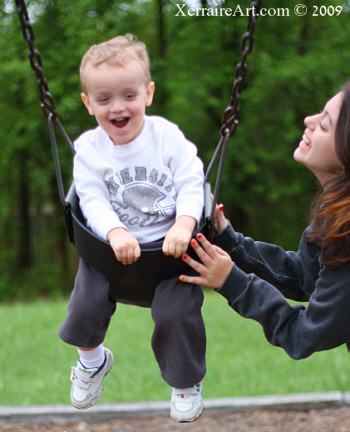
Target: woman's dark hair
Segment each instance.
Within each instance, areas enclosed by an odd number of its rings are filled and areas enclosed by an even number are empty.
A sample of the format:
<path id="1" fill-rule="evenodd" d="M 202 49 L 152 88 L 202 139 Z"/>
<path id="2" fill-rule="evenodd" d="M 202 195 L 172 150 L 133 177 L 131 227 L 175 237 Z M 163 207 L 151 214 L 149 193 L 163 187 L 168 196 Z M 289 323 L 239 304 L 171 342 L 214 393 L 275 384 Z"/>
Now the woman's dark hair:
<path id="1" fill-rule="evenodd" d="M 320 258 L 321 262 L 328 268 L 334 269 L 346 262 L 350 261 L 350 81 L 340 88 L 343 94 L 343 99 L 335 131 L 335 147 L 337 155 L 344 169 L 343 173 L 330 181 L 316 202 L 311 213 L 311 229 L 306 240 L 317 243 L 321 247 Z"/>

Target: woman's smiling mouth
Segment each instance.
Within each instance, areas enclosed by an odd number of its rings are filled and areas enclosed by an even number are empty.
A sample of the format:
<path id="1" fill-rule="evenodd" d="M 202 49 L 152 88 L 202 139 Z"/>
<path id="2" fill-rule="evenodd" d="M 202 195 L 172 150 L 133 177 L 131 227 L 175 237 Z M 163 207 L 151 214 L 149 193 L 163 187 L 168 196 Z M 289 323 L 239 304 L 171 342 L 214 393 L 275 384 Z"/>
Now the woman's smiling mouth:
<path id="1" fill-rule="evenodd" d="M 311 147 L 311 142 L 308 137 L 307 137 L 305 133 L 304 133 L 302 137 L 301 146 L 305 149 L 310 149 Z"/>

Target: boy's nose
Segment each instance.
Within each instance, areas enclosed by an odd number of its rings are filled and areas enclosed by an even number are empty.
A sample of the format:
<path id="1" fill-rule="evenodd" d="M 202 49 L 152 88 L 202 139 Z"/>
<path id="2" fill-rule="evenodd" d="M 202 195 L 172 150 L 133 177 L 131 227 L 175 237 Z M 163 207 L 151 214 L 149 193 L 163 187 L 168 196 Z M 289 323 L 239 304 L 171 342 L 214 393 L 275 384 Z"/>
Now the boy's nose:
<path id="1" fill-rule="evenodd" d="M 116 100 L 114 101 L 113 102 L 111 107 L 111 111 L 116 113 L 121 112 L 123 111 L 124 107 L 120 100 Z"/>

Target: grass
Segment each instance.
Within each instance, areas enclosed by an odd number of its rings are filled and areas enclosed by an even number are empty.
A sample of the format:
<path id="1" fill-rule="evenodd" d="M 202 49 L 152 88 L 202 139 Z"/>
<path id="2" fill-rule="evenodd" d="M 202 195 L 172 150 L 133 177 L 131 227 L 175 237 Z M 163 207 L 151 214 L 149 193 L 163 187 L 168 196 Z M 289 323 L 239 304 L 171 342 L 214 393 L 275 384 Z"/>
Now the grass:
<path id="1" fill-rule="evenodd" d="M 255 322 L 241 318 L 229 308 L 223 298 L 210 290 L 206 291 L 203 311 L 207 332 L 207 374 L 205 378 L 205 398 L 233 397 L 304 392 L 350 391 L 349 357 L 345 346 L 326 352 L 317 353 L 305 360 L 297 361 L 290 359 L 282 349 L 271 346 L 265 339 L 261 327 Z M 69 404 L 70 383 L 69 378 L 70 366 L 76 363 L 77 357 L 76 349 L 62 342 L 57 335 L 58 329 L 66 314 L 68 299 L 54 300 L 38 300 L 34 302 L 1 304 L 0 310 L 1 347 L 0 358 L 1 370 L 0 381 L 0 405 Z M 116 355 L 116 364 L 106 379 L 101 403 L 120 402 L 169 400 L 170 389 L 160 376 L 150 345 L 153 323 L 148 309 L 119 305 L 112 321 L 105 343 Z"/>

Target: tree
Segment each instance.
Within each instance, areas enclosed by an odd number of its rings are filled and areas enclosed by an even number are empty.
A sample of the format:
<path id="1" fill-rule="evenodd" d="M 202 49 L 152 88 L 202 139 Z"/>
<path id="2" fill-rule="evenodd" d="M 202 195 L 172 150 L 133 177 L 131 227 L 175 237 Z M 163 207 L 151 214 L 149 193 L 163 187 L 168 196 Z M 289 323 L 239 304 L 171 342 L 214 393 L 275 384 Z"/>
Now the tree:
<path id="1" fill-rule="evenodd" d="M 271 0 L 263 5 L 272 12 L 284 7 L 289 7 L 290 16 L 266 15 L 258 18 L 253 51 L 248 58 L 248 74 L 240 105 L 241 118 L 237 131 L 229 146 L 220 197 L 236 228 L 259 239 L 278 243 L 287 248 L 296 248 L 295 242 L 307 222 L 309 201 L 317 189 L 313 176 L 293 161 L 292 154 L 303 132 L 303 117 L 319 110 L 347 77 L 350 53 L 346 42 L 350 37 L 348 1 L 339 15 L 331 12 L 340 2 L 329 0 L 326 10 L 320 0 L 305 3 L 310 12 L 303 17 L 294 16 L 290 2 Z M 55 100 L 57 112 L 69 136 L 74 140 L 82 131 L 95 126 L 95 119 L 90 117 L 81 103 L 78 70 L 81 57 L 89 46 L 120 34 L 130 32 L 146 43 L 151 58 L 152 76 L 156 84 L 155 98 L 149 113 L 165 116 L 179 125 L 189 139 L 197 144 L 200 155 L 207 166 L 219 139 L 222 114 L 229 101 L 235 67 L 239 60 L 241 39 L 247 24 L 247 16 L 210 16 L 205 14 L 177 16 L 176 0 L 55 0 L 31 0 L 29 3 L 37 45 L 42 55 L 44 72 Z M 0 221 L 0 296 L 13 295 L 30 288 L 36 293 L 70 290 L 77 258 L 69 245 L 57 189 L 46 122 L 40 110 L 34 72 L 30 68 L 27 57 L 27 48 L 20 30 L 17 16 L 11 2 L 0 0 L 0 60 L 2 65 L 0 84 Z M 72 155 L 60 139 L 60 159 L 65 184 L 67 189 L 71 181 Z M 198 2 L 200 8 L 237 8 L 237 2 L 230 0 L 216 2 L 206 1 Z M 316 7 L 320 15 L 313 16 Z"/>

